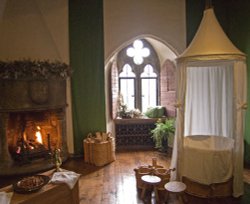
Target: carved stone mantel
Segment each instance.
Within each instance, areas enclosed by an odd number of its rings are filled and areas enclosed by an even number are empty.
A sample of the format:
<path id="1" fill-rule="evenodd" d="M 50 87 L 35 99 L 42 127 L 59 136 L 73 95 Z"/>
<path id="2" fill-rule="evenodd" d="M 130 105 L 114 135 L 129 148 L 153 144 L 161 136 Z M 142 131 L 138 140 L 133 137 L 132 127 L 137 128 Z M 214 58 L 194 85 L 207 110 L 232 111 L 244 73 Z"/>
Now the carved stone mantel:
<path id="1" fill-rule="evenodd" d="M 0 112 L 10 112 L 36 110 L 42 110 L 51 109 L 62 108 L 66 106 L 66 80 L 58 78 L 60 79 L 47 79 L 49 80 L 43 79 L 39 80 L 39 79 L 15 80 L 0 80 L 0 94 L 1 98 L 0 103 Z"/>

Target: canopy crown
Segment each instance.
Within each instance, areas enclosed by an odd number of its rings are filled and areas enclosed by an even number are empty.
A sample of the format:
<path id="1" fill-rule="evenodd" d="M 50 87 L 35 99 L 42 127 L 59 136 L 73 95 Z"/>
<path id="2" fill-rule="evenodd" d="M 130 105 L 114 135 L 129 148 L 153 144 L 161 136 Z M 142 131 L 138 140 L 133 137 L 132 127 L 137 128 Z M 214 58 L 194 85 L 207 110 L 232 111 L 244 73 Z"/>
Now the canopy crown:
<path id="1" fill-rule="evenodd" d="M 188 58 L 192 58 L 206 56 L 221 56 L 230 55 L 231 57 L 236 56 L 245 57 L 245 54 L 238 49 L 233 44 L 224 32 L 219 23 L 214 13 L 214 12 L 213 8 L 209 8 L 204 11 L 204 12 L 202 20 L 196 34 L 195 35 L 192 41 L 186 50 L 180 55 L 178 59 Z"/>

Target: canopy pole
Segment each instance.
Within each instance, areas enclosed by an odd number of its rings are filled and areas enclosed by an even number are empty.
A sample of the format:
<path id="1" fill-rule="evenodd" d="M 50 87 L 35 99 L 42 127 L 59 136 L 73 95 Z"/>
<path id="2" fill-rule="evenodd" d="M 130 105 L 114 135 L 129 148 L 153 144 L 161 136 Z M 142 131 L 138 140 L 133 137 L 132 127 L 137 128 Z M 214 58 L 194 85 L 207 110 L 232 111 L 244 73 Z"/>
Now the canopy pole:
<path id="1" fill-rule="evenodd" d="M 206 0 L 205 10 L 206 9 L 212 8 L 212 0 Z"/>

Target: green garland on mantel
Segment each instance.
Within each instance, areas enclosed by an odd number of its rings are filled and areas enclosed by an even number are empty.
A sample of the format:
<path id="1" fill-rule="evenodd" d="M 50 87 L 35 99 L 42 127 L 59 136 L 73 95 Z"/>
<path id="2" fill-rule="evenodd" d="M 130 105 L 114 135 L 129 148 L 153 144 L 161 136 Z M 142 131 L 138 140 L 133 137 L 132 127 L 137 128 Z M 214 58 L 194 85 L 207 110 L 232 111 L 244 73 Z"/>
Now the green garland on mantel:
<path id="1" fill-rule="evenodd" d="M 4 61 L 0 61 L 0 79 L 53 79 L 60 78 L 65 79 L 69 76 L 71 75 L 71 70 L 70 66 L 65 63 L 58 61 L 54 61 L 52 62 L 48 60 L 32 60 L 26 59 L 24 60 Z"/>

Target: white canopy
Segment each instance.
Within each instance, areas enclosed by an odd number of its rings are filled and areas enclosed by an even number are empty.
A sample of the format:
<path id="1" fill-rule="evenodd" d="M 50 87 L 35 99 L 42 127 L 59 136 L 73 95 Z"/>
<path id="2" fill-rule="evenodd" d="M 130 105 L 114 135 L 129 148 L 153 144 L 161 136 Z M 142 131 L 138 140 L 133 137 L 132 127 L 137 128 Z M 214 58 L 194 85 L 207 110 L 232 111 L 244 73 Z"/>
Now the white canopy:
<path id="1" fill-rule="evenodd" d="M 234 58 L 245 57 L 245 54 L 241 52 L 238 48 L 236 48 L 228 38 L 221 27 L 215 16 L 213 9 L 210 8 L 205 10 L 202 20 L 197 32 L 194 37 L 188 48 L 179 56 L 178 60 L 186 59 L 190 60 L 208 56 L 210 58 L 216 56 L 220 58 L 230 57 L 230 59 Z"/>
<path id="2" fill-rule="evenodd" d="M 181 179 L 183 174 L 184 146 L 184 136 L 187 131 L 192 135 L 192 130 L 185 131 L 191 127 L 199 126 L 193 129 L 200 131 L 208 131 L 206 135 L 217 134 L 214 136 L 223 136 L 233 139 L 234 143 L 232 150 L 232 158 L 233 196 L 237 197 L 243 194 L 243 141 L 244 119 L 246 104 L 246 86 L 247 88 L 245 54 L 238 50 L 227 37 L 220 26 L 215 16 L 212 7 L 205 10 L 200 26 L 193 40 L 189 46 L 177 60 L 177 108 L 176 131 L 171 164 L 171 168 L 175 168 L 178 170 L 171 177 L 171 179 Z M 194 84 L 190 76 L 195 77 L 196 83 Z M 205 122 L 201 125 L 199 123 L 203 121 L 209 121 L 209 123 Z M 196 86 L 198 90 L 192 91 Z M 200 72 L 197 75 L 195 69 Z M 211 126 L 214 130 L 208 130 Z M 202 92 L 202 97 L 198 94 Z M 220 92 L 215 94 L 212 92 Z M 196 94 L 194 98 L 192 94 Z M 205 113 L 200 114 L 201 111 Z M 199 109 L 195 108 L 199 106 Z M 225 117 L 227 121 L 224 121 Z"/>

